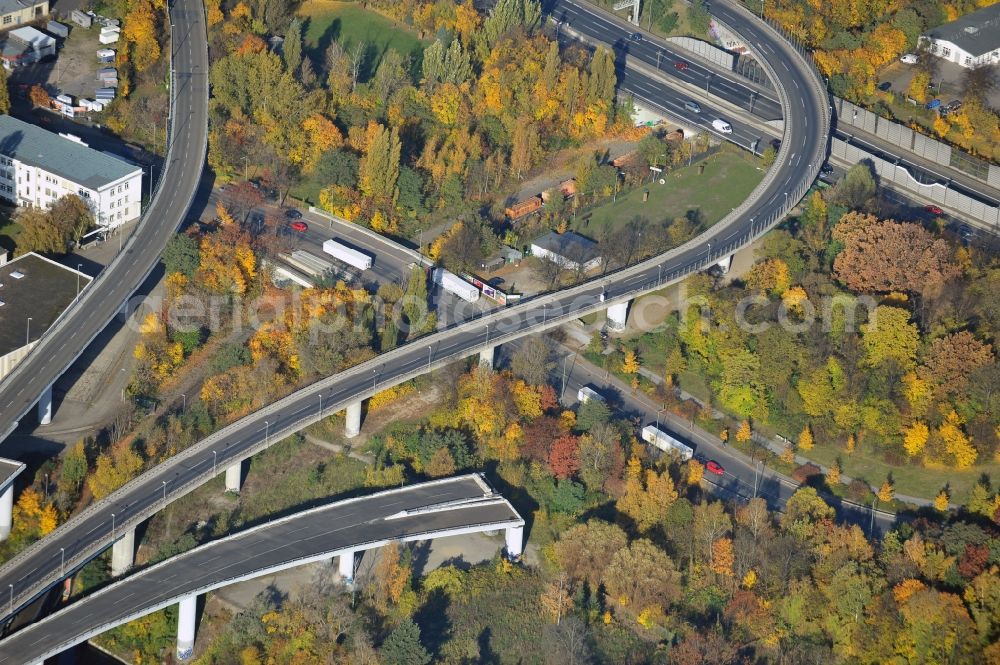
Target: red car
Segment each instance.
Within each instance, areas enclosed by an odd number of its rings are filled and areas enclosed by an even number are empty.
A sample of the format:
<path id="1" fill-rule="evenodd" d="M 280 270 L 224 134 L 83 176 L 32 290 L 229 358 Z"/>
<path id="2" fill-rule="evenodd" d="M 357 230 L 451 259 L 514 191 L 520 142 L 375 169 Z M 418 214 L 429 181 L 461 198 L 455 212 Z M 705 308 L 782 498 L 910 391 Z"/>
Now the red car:
<path id="1" fill-rule="evenodd" d="M 675 67 L 676 69 L 681 71 L 685 71 L 689 69 L 689 64 L 683 61 L 679 61 L 675 63 Z"/>
<path id="2" fill-rule="evenodd" d="M 706 469 L 710 472 L 717 475 L 724 475 L 725 471 L 724 468 L 720 464 L 713 460 L 709 460 L 706 465 Z"/>
<path id="3" fill-rule="evenodd" d="M 308 230 L 308 226 L 305 222 L 301 221 L 295 221 L 290 224 L 290 227 L 294 230 L 298 232 L 305 232 Z"/>
<path id="4" fill-rule="evenodd" d="M 933 215 L 939 216 L 944 214 L 944 211 L 939 207 L 932 204 L 925 206 L 925 211 Z"/>

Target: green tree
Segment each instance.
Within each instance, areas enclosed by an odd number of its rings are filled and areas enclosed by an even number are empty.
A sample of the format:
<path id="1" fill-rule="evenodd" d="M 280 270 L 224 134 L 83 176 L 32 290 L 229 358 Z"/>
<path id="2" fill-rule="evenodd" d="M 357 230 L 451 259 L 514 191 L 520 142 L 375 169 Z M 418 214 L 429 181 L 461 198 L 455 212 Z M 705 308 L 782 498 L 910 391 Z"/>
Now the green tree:
<path id="1" fill-rule="evenodd" d="M 895 361 L 903 369 L 910 369 L 914 364 L 919 341 L 919 332 L 916 326 L 910 322 L 910 313 L 904 309 L 880 304 L 874 311 L 870 321 L 861 327 L 863 345 L 866 353 L 865 364 L 871 367 L 876 367 L 887 361 Z"/>
<path id="2" fill-rule="evenodd" d="M 605 424 L 609 421 L 611 414 L 610 410 L 606 403 L 602 400 L 596 399 L 591 399 L 580 405 L 577 412 L 576 427 L 579 431 L 588 432 L 596 425 L 601 424 Z"/>
<path id="3" fill-rule="evenodd" d="M 606 103 L 610 108 L 613 104 L 616 82 L 614 54 L 604 46 L 599 46 L 595 51 L 590 63 L 590 76 L 587 97 L 587 103 L 602 101 Z"/>
<path id="4" fill-rule="evenodd" d="M 282 45 L 282 54 L 286 69 L 291 75 L 296 75 L 302 63 L 302 53 L 303 49 L 302 32 L 302 26 L 300 20 L 295 17 L 290 23 L 284 37 L 284 41 Z"/>
<path id="5" fill-rule="evenodd" d="M 401 142 L 396 128 L 388 129 L 382 125 L 378 125 L 365 152 L 365 156 L 360 160 L 358 183 L 359 188 L 365 196 L 381 201 L 395 201 L 398 192 L 396 188 L 400 165 Z"/>
<path id="6" fill-rule="evenodd" d="M 194 276 L 200 262 L 200 251 L 197 239 L 184 233 L 178 233 L 169 239 L 161 259 L 167 273 L 180 273 L 190 278 Z"/>
<path id="7" fill-rule="evenodd" d="M 420 642 L 420 629 L 412 620 L 406 619 L 395 629 L 390 634 L 383 644 L 379 652 L 383 663 L 387 665 L 428 665 L 431 661 L 431 656 Z"/>
<path id="8" fill-rule="evenodd" d="M 5 68 L 0 67 L 3 71 L 0 74 L 0 114 L 5 114 L 9 113 L 11 104 L 8 83 L 8 74 Z"/>
<path id="9" fill-rule="evenodd" d="M 409 278 L 402 302 L 402 310 L 404 319 L 405 329 L 408 336 L 413 336 L 427 329 L 429 320 L 432 315 L 428 312 L 428 294 L 426 274 L 422 268 L 414 267 Z"/>
<path id="10" fill-rule="evenodd" d="M 693 33 L 698 36 L 706 36 L 709 30 L 711 17 L 707 8 L 703 0 L 693 0 L 688 9 L 688 22 Z"/>
<path id="11" fill-rule="evenodd" d="M 88 470 L 88 463 L 84 441 L 80 440 L 72 446 L 64 457 L 58 484 L 59 490 L 73 496 L 79 490 Z"/>
<path id="12" fill-rule="evenodd" d="M 834 192 L 835 201 L 853 210 L 864 208 L 867 204 L 876 194 L 877 188 L 871 168 L 867 163 L 859 163 L 852 167 L 837 185 Z"/>

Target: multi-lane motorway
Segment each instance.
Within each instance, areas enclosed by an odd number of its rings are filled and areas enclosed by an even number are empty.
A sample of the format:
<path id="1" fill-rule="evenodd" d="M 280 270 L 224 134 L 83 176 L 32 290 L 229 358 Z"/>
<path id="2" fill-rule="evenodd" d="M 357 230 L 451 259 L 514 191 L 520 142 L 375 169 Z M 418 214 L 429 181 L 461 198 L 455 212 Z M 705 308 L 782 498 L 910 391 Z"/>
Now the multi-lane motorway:
<path id="1" fill-rule="evenodd" d="M 782 218 L 811 185 L 824 158 L 829 129 L 829 107 L 823 85 L 803 57 L 768 27 L 756 21 L 743 9 L 719 0 L 712 5 L 713 14 L 740 34 L 756 49 L 766 45 L 765 62 L 776 63 L 769 74 L 779 91 L 785 111 L 785 150 L 751 198 L 703 235 L 663 255 L 571 289 L 530 299 L 522 304 L 463 323 L 418 340 L 334 376 L 324 379 L 232 424 L 135 479 L 103 501 L 97 502 L 0 568 L 0 589 L 10 588 L 11 601 L 3 606 L 3 616 L 27 603 L 107 547 L 115 538 L 234 462 L 255 454 L 276 440 L 377 391 L 484 348 L 531 333 L 657 288 L 708 266 L 753 240 Z M 617 28 L 624 37 L 628 29 Z"/>
<path id="2" fill-rule="evenodd" d="M 504 498 L 495 494 L 478 475 L 466 475 L 386 491 L 317 507 L 214 541 L 127 577 L 0 641 L 0 665 L 39 662 L 99 633 L 191 596 L 245 579 L 249 579 L 324 558 L 338 551 L 375 548 L 391 540 L 420 540 L 445 535 L 524 526 L 523 520 Z"/>
<path id="3" fill-rule="evenodd" d="M 170 7 L 170 19 L 173 25 L 171 42 L 172 62 L 172 98 L 170 144 L 161 183 L 142 220 L 120 254 L 95 280 L 42 338 L 35 349 L 0 383 L 0 440 L 8 435 L 39 398 L 72 363 L 101 331 L 130 296 L 137 290 L 156 264 L 167 241 L 184 219 L 200 178 L 207 142 L 208 56 L 203 4 L 197 0 L 175 0 Z"/>

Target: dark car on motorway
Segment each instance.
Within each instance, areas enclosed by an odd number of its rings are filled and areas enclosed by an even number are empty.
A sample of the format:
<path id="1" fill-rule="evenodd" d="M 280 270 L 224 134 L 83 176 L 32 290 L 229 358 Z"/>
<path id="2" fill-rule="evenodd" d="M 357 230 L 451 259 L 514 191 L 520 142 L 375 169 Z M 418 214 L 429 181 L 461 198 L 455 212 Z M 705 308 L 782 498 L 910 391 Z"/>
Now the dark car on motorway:
<path id="1" fill-rule="evenodd" d="M 633 32 L 635 33 L 631 33 L 630 38 L 632 41 L 639 42 L 642 40 L 642 35 L 638 32 Z"/>

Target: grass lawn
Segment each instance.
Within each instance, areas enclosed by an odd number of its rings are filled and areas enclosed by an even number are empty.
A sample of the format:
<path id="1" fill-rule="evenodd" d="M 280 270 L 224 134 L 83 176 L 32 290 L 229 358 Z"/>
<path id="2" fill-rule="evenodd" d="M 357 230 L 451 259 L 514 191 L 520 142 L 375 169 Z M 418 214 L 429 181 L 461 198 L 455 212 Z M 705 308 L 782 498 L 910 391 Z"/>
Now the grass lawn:
<path id="1" fill-rule="evenodd" d="M 846 475 L 863 479 L 876 486 L 880 485 L 891 472 L 897 493 L 933 499 L 943 486 L 948 485 L 953 504 L 964 502 L 971 489 L 984 473 L 995 479 L 1000 477 L 1000 464 L 994 462 L 978 465 L 964 471 L 945 469 L 932 469 L 916 466 L 895 467 L 887 464 L 875 453 L 860 445 L 853 454 L 848 454 L 838 447 L 818 445 L 806 455 L 825 466 L 840 458 L 842 470 Z"/>
<path id="2" fill-rule="evenodd" d="M 13 250 L 21 227 L 10 219 L 15 209 L 11 206 L 4 205 L 0 207 L 0 249 Z"/>
<path id="3" fill-rule="evenodd" d="M 326 48 L 336 40 L 346 52 L 351 53 L 359 42 L 364 45 L 365 54 L 360 78 L 363 82 L 372 76 L 379 61 L 387 49 L 391 48 L 403 55 L 411 55 L 413 71 L 419 72 L 422 51 L 429 42 L 423 42 L 406 27 L 376 13 L 367 10 L 355 3 L 330 0 L 306 0 L 297 12 L 304 24 L 304 44 L 306 52 L 317 62 L 322 62 Z"/>
<path id="4" fill-rule="evenodd" d="M 574 230 L 590 237 L 600 237 L 605 228 L 623 224 L 636 215 L 641 215 L 653 222 L 684 216 L 689 210 L 698 210 L 707 226 L 716 223 L 742 202 L 763 178 L 764 173 L 750 156 L 728 151 L 722 151 L 702 163 L 678 169 L 668 174 L 664 186 L 656 183 L 640 187 L 618 198 L 616 203 L 607 203 L 579 216 L 574 225 Z M 643 192 L 648 189 L 649 201 L 643 202 Z M 698 173 L 703 165 L 704 173 Z"/>

